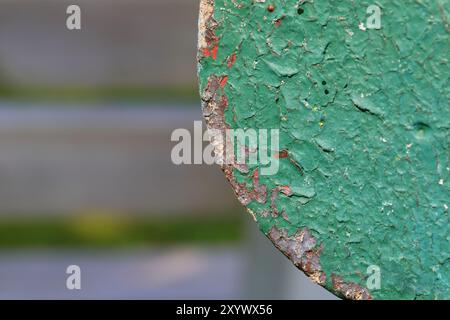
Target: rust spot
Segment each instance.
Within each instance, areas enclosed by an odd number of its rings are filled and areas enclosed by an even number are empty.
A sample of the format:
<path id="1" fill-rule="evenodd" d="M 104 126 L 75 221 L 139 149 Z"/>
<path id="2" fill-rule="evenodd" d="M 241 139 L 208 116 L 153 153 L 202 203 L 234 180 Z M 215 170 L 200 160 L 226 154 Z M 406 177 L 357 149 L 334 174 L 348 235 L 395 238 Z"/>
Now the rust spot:
<path id="1" fill-rule="evenodd" d="M 266 202 L 267 194 L 267 187 L 264 185 L 260 185 L 259 180 L 259 173 L 257 169 L 253 172 L 253 189 L 254 187 L 253 193 L 253 197 L 256 201 L 260 203 L 264 203 Z"/>
<path id="2" fill-rule="evenodd" d="M 278 159 L 288 158 L 289 160 L 296 168 L 300 173 L 302 175 L 304 175 L 304 171 L 302 166 L 290 155 L 288 150 L 284 149 L 280 151 L 276 155 L 277 158 L 278 156 Z"/>
<path id="3" fill-rule="evenodd" d="M 293 193 L 290 187 L 288 186 L 281 186 L 279 187 L 281 192 L 286 195 L 289 196 L 291 196 Z"/>
<path id="4" fill-rule="evenodd" d="M 290 222 L 290 220 L 288 216 L 284 210 L 282 212 L 282 218 L 287 221 Z"/>
<path id="5" fill-rule="evenodd" d="M 367 289 L 357 284 L 350 282 L 344 282 L 343 277 L 333 274 L 331 276 L 333 288 L 338 292 L 342 294 L 346 299 L 359 300 L 372 300 L 372 297 Z"/>
<path id="6" fill-rule="evenodd" d="M 218 59 L 217 58 L 218 45 L 214 45 L 211 51 L 211 55 L 213 59 L 214 60 Z"/>
<path id="7" fill-rule="evenodd" d="M 284 150 L 279 151 L 278 156 L 279 159 L 286 158 L 290 157 L 289 156 L 289 155 L 288 151 L 284 149 Z"/>
<path id="8" fill-rule="evenodd" d="M 223 76 L 222 78 L 221 76 L 220 85 L 223 89 L 226 85 L 228 80 L 228 76 Z"/>
<path id="9" fill-rule="evenodd" d="M 283 229 L 278 229 L 275 225 L 269 231 L 268 236 L 278 249 L 293 262 L 296 267 L 304 271 L 304 272 L 311 280 L 320 285 L 324 285 L 326 280 L 326 276 L 321 267 L 320 262 L 320 255 L 323 249 L 322 245 L 318 247 L 315 239 L 308 228 L 300 229 L 292 236 L 288 236 L 287 230 Z"/>
<path id="10" fill-rule="evenodd" d="M 204 57 L 209 57 L 211 54 L 208 48 L 203 48 L 202 51 Z"/>
<path id="11" fill-rule="evenodd" d="M 274 22 L 275 27 L 279 27 L 280 26 L 282 22 L 285 17 L 285 15 L 284 15 L 279 18 L 275 20 L 274 20 L 273 24 Z"/>
<path id="12" fill-rule="evenodd" d="M 216 29 L 218 25 L 216 21 L 214 19 L 212 15 L 208 20 L 207 23 L 207 27 L 205 37 L 205 41 L 208 47 L 212 49 L 218 45 L 219 39 L 216 35 L 215 33 L 215 29 Z"/>
<path id="13" fill-rule="evenodd" d="M 275 9 L 276 8 L 272 5 L 268 5 L 267 9 L 269 12 L 273 12 Z"/>
<path id="14" fill-rule="evenodd" d="M 279 190 L 276 188 L 272 190 L 271 197 L 271 202 L 270 206 L 272 214 L 272 217 L 277 218 L 279 213 L 275 203 L 278 195 Z"/>
<path id="15" fill-rule="evenodd" d="M 227 63 L 227 68 L 231 68 L 233 66 L 237 59 L 237 57 L 236 53 L 233 53 L 229 58 L 228 56 Z"/>

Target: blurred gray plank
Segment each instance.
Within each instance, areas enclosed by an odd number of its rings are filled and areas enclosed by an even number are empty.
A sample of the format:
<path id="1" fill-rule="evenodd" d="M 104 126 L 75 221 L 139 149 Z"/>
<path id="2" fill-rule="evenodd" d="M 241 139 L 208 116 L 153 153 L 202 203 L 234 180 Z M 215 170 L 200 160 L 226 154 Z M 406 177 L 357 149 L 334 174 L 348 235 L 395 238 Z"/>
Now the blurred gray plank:
<path id="1" fill-rule="evenodd" d="M 48 213 L 61 212 L 68 213 L 82 210 L 99 209 L 122 211 L 161 213 L 220 213 L 233 212 L 239 207 L 217 166 L 195 165 L 176 166 L 171 161 L 171 150 L 176 143 L 170 140 L 172 130 L 184 127 L 192 132 L 194 121 L 200 118 L 198 109 L 169 106 L 162 107 L 116 108 L 94 107 L 76 108 L 78 107 L 50 108 L 35 106 L 31 108 L 0 108 L 0 214 L 17 213 Z"/>
<path id="2" fill-rule="evenodd" d="M 74 2 L 67 0 L 0 0 L 0 79 L 19 85 L 107 86 L 112 85 L 120 86 L 177 85 L 194 85 L 196 81 L 196 36 L 198 5 L 198 0 L 79 0 L 75 3 L 81 7 L 82 30 L 70 31 L 66 28 L 66 8 Z"/>
<path id="3" fill-rule="evenodd" d="M 7 252 L 0 252 L 0 299 L 336 299 L 336 297 L 312 282 L 295 268 L 286 258 L 281 256 L 266 239 L 266 245 L 272 248 L 259 258 L 266 258 L 263 265 L 255 263 L 242 249 L 221 247 L 198 248 L 190 247 L 118 251 L 73 251 L 31 250 Z M 81 290 L 67 290 L 66 285 L 66 270 L 69 265 L 78 265 L 81 269 Z M 248 280 L 256 273 L 265 278 L 257 284 Z M 257 269 L 268 264 L 273 268 L 272 272 L 265 266 L 260 273 Z"/>

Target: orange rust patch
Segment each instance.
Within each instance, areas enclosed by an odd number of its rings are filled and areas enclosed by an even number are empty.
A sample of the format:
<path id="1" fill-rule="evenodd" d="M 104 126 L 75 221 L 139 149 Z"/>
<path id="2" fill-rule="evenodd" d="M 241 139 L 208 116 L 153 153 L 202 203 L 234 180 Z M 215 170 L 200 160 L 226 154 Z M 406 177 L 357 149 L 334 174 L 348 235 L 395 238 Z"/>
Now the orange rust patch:
<path id="1" fill-rule="evenodd" d="M 211 55 L 213 59 L 214 60 L 218 59 L 217 58 L 218 45 L 216 45 L 212 48 L 211 53 Z"/>
<path id="2" fill-rule="evenodd" d="M 228 76 L 223 76 L 220 81 L 220 85 L 223 89 L 227 83 L 228 79 Z"/>
<path id="3" fill-rule="evenodd" d="M 288 158 L 289 156 L 289 154 L 287 150 L 281 150 L 276 156 L 280 159 L 284 158 Z"/>

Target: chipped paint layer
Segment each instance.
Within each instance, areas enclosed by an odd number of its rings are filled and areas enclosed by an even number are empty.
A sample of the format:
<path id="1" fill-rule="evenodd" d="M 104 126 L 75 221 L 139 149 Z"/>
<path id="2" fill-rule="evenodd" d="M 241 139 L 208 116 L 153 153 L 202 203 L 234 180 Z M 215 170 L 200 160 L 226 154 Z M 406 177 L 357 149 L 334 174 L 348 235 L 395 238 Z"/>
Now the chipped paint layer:
<path id="1" fill-rule="evenodd" d="M 321 246 L 317 247 L 316 239 L 312 235 L 310 231 L 306 228 L 299 230 L 292 236 L 288 236 L 287 230 L 283 229 L 280 230 L 275 226 L 270 229 L 268 235 L 269 239 L 273 242 L 278 249 L 282 252 L 299 268 L 304 271 L 306 275 L 310 277 L 311 280 L 321 285 L 325 284 L 326 276 L 321 267 L 320 262 L 320 254 L 322 250 Z"/>
<path id="2" fill-rule="evenodd" d="M 203 112 L 208 128 L 216 130 L 217 135 L 210 137 L 211 143 L 214 147 L 216 155 L 223 155 L 224 158 L 229 156 L 234 157 L 234 151 L 232 147 L 231 141 L 223 141 L 226 136 L 226 130 L 230 127 L 226 124 L 224 115 L 225 111 L 228 106 L 228 100 L 223 90 L 223 81 L 224 77 L 218 77 L 213 75 L 208 79 L 208 84 L 202 94 L 202 100 Z M 259 184 L 259 175 L 257 170 L 253 171 L 252 185 L 250 185 L 251 190 L 246 183 L 239 183 L 234 176 L 234 168 L 244 172 L 248 171 L 233 161 L 228 162 L 223 159 L 221 167 L 226 177 L 231 184 L 239 200 L 243 205 L 247 205 L 254 200 L 260 203 L 265 203 L 267 191 L 266 186 Z"/>
<path id="3" fill-rule="evenodd" d="M 350 282 L 346 282 L 339 276 L 332 274 L 332 278 L 333 288 L 338 292 L 342 294 L 345 298 L 355 300 L 372 300 L 371 296 L 367 289 L 357 284 Z"/>
<path id="4" fill-rule="evenodd" d="M 214 5 L 213 7 L 214 0 L 200 0 L 200 11 L 198 27 L 199 29 L 199 38 L 198 47 L 201 54 L 205 57 L 211 57 L 215 60 L 217 56 L 218 44 L 218 39 L 215 33 L 215 28 L 217 27 L 217 23 L 214 19 L 213 15 Z"/>

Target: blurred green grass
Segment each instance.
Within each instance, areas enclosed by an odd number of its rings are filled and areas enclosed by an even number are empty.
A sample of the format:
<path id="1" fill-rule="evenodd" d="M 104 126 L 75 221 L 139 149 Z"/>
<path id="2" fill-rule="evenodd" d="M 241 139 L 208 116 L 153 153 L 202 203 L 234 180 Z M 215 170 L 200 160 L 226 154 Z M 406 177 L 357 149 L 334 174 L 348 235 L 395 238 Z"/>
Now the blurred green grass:
<path id="1" fill-rule="evenodd" d="M 101 215 L 76 216 L 71 218 L 55 218 L 49 217 L 27 218 L 0 218 L 0 249 L 47 247 L 87 247 L 91 248 L 104 247 L 124 247 L 154 245 L 197 244 L 227 244 L 239 242 L 242 237 L 243 221 L 240 215 L 230 214 L 231 215 L 207 216 L 198 215 L 174 216 L 165 217 L 161 216 L 144 218 Z"/>
<path id="2" fill-rule="evenodd" d="M 32 102 L 48 102 L 81 103 L 111 102 L 118 103 L 155 102 L 169 102 L 173 103 L 182 102 L 186 105 L 197 105 L 200 100 L 196 84 L 181 86 L 138 87 L 117 86 L 113 87 L 82 87 L 70 86 L 66 87 L 62 86 L 58 87 L 35 87 L 24 87 L 8 85 L 0 82 L 0 99 L 5 100 Z"/>

